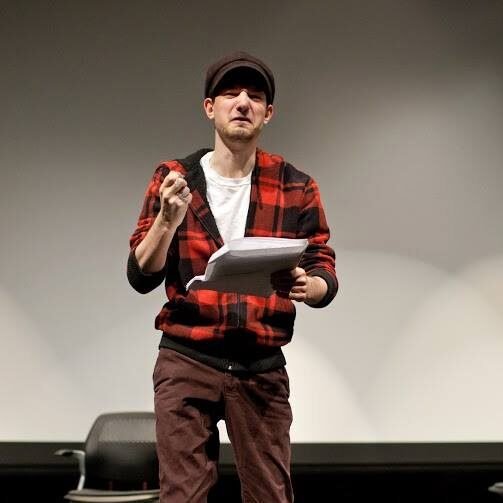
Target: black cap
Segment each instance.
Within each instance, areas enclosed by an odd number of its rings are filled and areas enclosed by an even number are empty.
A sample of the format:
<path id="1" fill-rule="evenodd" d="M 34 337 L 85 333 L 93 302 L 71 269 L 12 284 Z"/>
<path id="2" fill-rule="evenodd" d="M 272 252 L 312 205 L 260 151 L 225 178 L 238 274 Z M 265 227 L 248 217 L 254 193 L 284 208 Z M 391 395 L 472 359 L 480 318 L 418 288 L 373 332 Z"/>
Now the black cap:
<path id="1" fill-rule="evenodd" d="M 250 69 L 258 74 L 263 82 L 268 105 L 272 103 L 274 99 L 275 89 L 274 77 L 269 67 L 261 60 L 243 51 L 238 51 L 223 57 L 208 67 L 205 83 L 205 97 L 214 98 L 215 92 L 225 76 L 231 71 L 239 69 Z"/>

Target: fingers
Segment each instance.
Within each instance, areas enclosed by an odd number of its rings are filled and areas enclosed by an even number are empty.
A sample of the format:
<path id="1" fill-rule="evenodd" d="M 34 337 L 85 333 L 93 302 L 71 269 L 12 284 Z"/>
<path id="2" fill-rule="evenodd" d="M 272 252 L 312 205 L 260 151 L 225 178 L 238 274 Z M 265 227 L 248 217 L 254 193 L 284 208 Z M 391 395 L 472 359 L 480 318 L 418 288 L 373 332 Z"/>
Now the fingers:
<path id="1" fill-rule="evenodd" d="M 307 290 L 307 276 L 304 269 L 298 267 L 293 269 L 280 271 L 276 272 L 271 275 L 271 283 L 273 288 L 279 296 L 301 302 L 305 301 Z"/>
<path id="2" fill-rule="evenodd" d="M 288 291 L 284 291 L 276 290 L 276 294 L 280 297 L 292 300 L 298 302 L 305 302 L 307 298 L 307 290 L 305 289 L 299 289 L 298 291 L 292 289 L 292 290 Z"/>
<path id="3" fill-rule="evenodd" d="M 159 189 L 159 193 L 164 192 L 167 188 L 168 187 L 172 185 L 176 179 L 181 177 L 180 173 L 174 171 L 170 171 L 166 177 L 164 179 Z"/>
<path id="4" fill-rule="evenodd" d="M 297 268 L 286 270 L 282 270 L 271 274 L 271 280 L 274 284 L 286 286 L 287 285 L 293 286 L 294 285 L 300 285 L 306 282 L 307 278 L 305 270 L 299 267 L 295 267 Z"/>
<path id="5" fill-rule="evenodd" d="M 189 190 L 188 186 L 184 186 L 182 190 L 177 193 L 177 195 L 183 199 L 187 197 L 190 193 L 190 188 Z"/>
<path id="6" fill-rule="evenodd" d="M 186 181 L 180 173 L 174 171 L 170 171 L 163 181 L 159 189 L 159 194 L 162 199 L 167 200 L 171 199 L 175 195 L 179 197 L 183 200 L 187 200 L 190 193 L 190 190 L 187 185 Z"/>
<path id="7" fill-rule="evenodd" d="M 173 228 L 177 228 L 182 222 L 187 210 L 188 206 L 192 200 L 192 195 L 185 179 L 180 173 L 174 171 L 170 171 L 163 181 L 159 189 L 160 203 L 161 201 L 159 216 L 160 221 L 163 225 L 167 225 Z"/>
<path id="8" fill-rule="evenodd" d="M 187 204 L 191 202 L 192 198 L 192 193 L 191 195 L 190 190 L 187 185 L 183 189 L 176 194 L 178 198 L 180 198 L 183 202 L 187 203 Z"/>

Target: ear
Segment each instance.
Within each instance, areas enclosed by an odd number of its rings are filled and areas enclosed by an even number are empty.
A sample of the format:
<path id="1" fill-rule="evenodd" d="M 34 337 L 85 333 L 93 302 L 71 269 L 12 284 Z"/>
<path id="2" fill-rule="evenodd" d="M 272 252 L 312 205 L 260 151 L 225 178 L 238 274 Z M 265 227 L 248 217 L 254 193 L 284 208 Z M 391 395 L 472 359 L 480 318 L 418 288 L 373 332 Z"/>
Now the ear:
<path id="1" fill-rule="evenodd" d="M 212 99 L 210 98 L 205 98 L 203 102 L 203 106 L 208 119 L 213 120 L 214 118 L 214 104 Z"/>
<path id="2" fill-rule="evenodd" d="M 267 124 L 271 119 L 274 114 L 274 108 L 272 104 L 270 104 L 268 105 L 267 106 L 264 120 L 264 124 Z"/>

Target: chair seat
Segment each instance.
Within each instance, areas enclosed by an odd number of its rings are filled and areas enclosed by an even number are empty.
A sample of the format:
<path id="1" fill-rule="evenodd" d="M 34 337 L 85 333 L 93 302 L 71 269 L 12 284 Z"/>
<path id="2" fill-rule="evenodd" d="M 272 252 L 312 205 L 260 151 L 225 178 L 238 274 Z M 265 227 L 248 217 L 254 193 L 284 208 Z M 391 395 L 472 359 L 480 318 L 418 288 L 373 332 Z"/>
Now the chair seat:
<path id="1" fill-rule="evenodd" d="M 493 492 L 500 495 L 501 496 L 503 496 L 503 482 L 499 482 L 494 484 L 490 487 L 489 486 L 489 491 Z"/>
<path id="2" fill-rule="evenodd" d="M 87 503 L 123 503 L 146 502 L 156 502 L 159 498 L 159 490 L 125 491 L 114 491 L 87 489 L 69 491 L 65 496 L 66 499 L 72 502 Z"/>
<path id="3" fill-rule="evenodd" d="M 88 434 L 83 451 L 63 450 L 57 454 L 78 457 L 80 476 L 78 488 L 69 492 L 65 495 L 66 502 L 83 503 L 151 503 L 158 502 L 160 497 L 158 487 L 159 477 L 158 461 L 156 451 L 155 415 L 152 411 L 106 413 L 99 415 L 94 422 Z M 103 486 L 116 487 L 112 490 L 97 489 L 89 480 L 94 481 L 100 480 Z M 140 488 L 142 487 L 157 488 L 148 490 L 119 490 L 116 488 Z"/>

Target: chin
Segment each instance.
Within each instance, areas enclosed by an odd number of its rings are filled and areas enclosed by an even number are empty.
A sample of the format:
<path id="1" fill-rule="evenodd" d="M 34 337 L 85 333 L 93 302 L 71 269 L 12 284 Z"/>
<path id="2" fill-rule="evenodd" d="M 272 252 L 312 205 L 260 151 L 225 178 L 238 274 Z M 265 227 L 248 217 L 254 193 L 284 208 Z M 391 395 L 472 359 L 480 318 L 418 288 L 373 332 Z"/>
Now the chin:
<path id="1" fill-rule="evenodd" d="M 250 141 L 258 136 L 258 131 L 241 127 L 235 127 L 229 128 L 224 129 L 222 136 L 230 140 L 235 141 Z"/>

